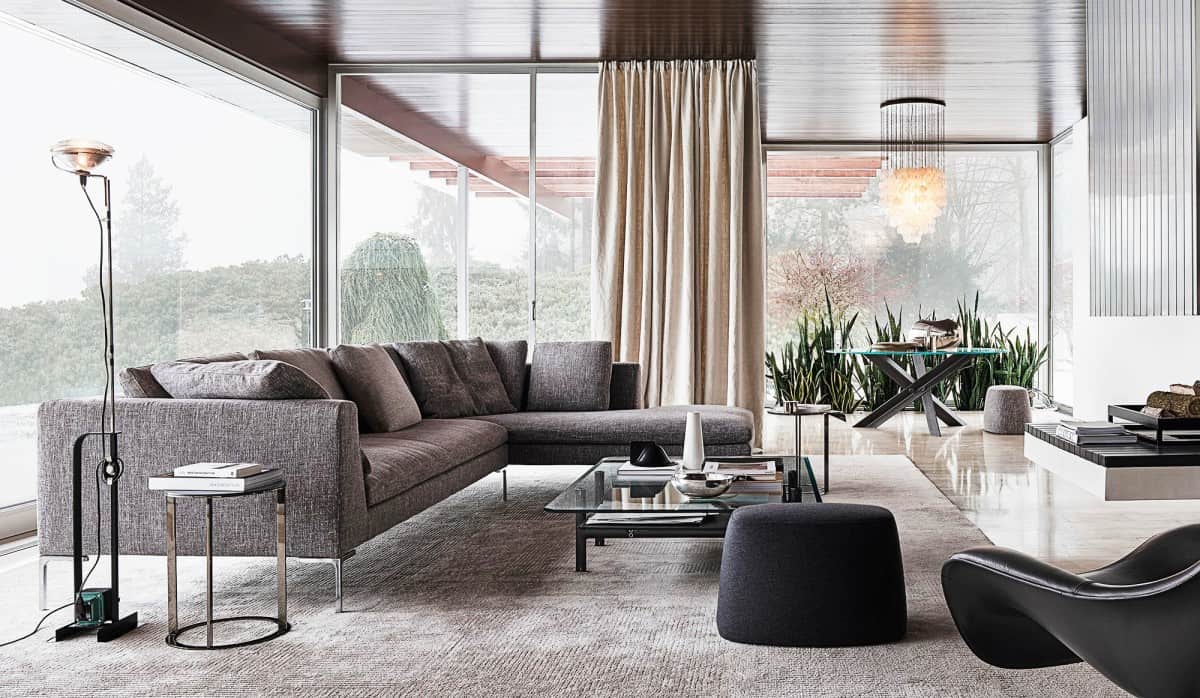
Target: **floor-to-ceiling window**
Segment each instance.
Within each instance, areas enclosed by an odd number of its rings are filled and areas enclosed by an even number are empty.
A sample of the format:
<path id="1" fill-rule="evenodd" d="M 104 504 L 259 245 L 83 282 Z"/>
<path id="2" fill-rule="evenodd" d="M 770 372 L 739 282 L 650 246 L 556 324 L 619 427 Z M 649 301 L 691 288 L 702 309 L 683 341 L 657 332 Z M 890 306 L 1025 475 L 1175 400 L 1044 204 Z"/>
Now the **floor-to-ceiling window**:
<path id="1" fill-rule="evenodd" d="M 1075 405 L 1074 354 L 1074 331 L 1076 300 L 1075 257 L 1081 251 L 1085 251 L 1088 215 L 1087 188 L 1087 144 L 1081 132 L 1084 128 L 1078 125 L 1051 145 L 1051 212 L 1049 286 L 1049 324 L 1051 344 L 1050 363 L 1050 391 L 1056 403 L 1065 408 Z"/>
<path id="2" fill-rule="evenodd" d="M 872 152 L 778 151 L 768 152 L 768 347 L 776 346 L 792 333 L 796 319 L 824 309 L 827 294 L 835 308 L 860 313 L 859 329 L 868 330 L 876 317 L 884 322 L 888 310 L 903 317 L 905 329 L 921 316 L 954 317 L 961 302 L 973 307 L 977 295 L 979 312 L 1008 330 L 1037 336 L 1040 220 L 1038 150 L 1033 149 L 951 150 L 946 153 L 947 204 L 942 215 L 918 244 L 906 243 L 888 223 L 879 201 L 880 157 Z"/>
<path id="3" fill-rule="evenodd" d="M 75 178 L 50 166 L 49 146 L 66 137 L 86 137 L 110 143 L 117 153 L 101 172 L 112 178 L 117 367 L 216 352 L 310 344 L 312 335 L 313 140 L 314 111 L 67 3 L 17 4 L 13 15 L 0 13 L 0 60 L 6 67 L 4 126 L 0 133 L 5 165 L 0 170 L 0 207 L 4 212 L 4 253 L 0 258 L 0 461 L 5 478 L 0 507 L 35 498 L 36 469 L 35 414 L 37 403 L 51 398 L 99 395 L 104 383 L 97 269 L 99 251 L 96 222 Z M 100 185 L 93 183 L 92 194 L 102 206 Z"/>
<path id="4" fill-rule="evenodd" d="M 594 204 L 597 76 L 593 65 L 561 72 L 527 68 L 449 66 L 404 68 L 371 75 L 347 74 L 341 82 L 339 258 L 340 337 L 342 341 L 394 341 L 469 336 L 497 339 L 529 338 L 544 341 L 590 338 L 590 265 Z"/>

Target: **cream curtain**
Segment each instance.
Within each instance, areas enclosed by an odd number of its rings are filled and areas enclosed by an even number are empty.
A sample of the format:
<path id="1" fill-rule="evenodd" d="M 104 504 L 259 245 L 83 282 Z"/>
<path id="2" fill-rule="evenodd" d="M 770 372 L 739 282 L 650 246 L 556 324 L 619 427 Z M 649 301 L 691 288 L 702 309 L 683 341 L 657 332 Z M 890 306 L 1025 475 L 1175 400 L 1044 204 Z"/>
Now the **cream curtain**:
<path id="1" fill-rule="evenodd" d="M 605 62 L 600 69 L 600 139 L 597 172 L 597 225 L 594 239 L 593 330 L 596 337 L 612 339 L 616 359 L 642 363 L 646 405 L 697 403 L 737 405 L 754 411 L 758 439 L 764 392 L 765 198 L 756 69 L 754 60 Z"/>

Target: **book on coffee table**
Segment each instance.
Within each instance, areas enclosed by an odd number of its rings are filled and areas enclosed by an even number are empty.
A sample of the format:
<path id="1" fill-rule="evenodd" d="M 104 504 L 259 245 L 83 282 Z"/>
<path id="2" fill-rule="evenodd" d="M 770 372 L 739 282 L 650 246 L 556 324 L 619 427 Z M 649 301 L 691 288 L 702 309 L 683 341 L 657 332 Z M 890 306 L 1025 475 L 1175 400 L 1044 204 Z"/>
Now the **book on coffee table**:
<path id="1" fill-rule="evenodd" d="M 702 514 L 674 512 L 625 512 L 623 513 L 596 513 L 588 518 L 587 523 L 594 525 L 626 525 L 630 524 L 647 525 L 666 525 L 702 523 L 706 517 Z"/>

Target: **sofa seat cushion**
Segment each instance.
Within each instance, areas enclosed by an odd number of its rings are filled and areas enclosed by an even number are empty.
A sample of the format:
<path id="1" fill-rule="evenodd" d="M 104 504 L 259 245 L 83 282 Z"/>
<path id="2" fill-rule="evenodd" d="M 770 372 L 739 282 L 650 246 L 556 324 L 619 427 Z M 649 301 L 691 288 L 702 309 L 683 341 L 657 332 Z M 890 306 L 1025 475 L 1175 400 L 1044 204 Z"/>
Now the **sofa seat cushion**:
<path id="1" fill-rule="evenodd" d="M 571 412 L 524 412 L 476 417 L 505 427 L 508 431 L 509 442 L 516 444 L 572 444 L 624 444 L 636 440 L 650 440 L 665 444 L 681 444 L 683 440 L 687 411 L 701 412 L 706 444 L 737 444 L 750 442 L 753 434 L 753 418 L 750 411 L 735 407 L 703 405 L 699 406 L 668 406 L 645 409 Z"/>
<path id="2" fill-rule="evenodd" d="M 456 419 L 450 420 L 430 419 L 396 432 L 360 435 L 360 444 L 365 460 L 367 501 L 370 506 L 384 501 L 503 445 L 508 435 L 504 428 L 491 423 L 469 419 Z"/>

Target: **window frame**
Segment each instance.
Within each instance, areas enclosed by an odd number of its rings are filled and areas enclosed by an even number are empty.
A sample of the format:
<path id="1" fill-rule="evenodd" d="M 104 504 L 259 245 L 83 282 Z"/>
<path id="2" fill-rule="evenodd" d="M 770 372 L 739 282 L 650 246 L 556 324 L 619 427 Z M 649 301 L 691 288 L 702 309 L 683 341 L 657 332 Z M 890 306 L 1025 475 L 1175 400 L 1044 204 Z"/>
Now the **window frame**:
<path id="1" fill-rule="evenodd" d="M 327 98 L 321 102 L 320 137 L 321 163 L 319 199 L 325 204 L 318 237 L 325 257 L 316 271 L 319 278 L 317 292 L 323 306 L 318 331 L 318 345 L 323 346 L 341 336 L 340 319 L 339 257 L 341 194 L 340 131 L 343 78 L 377 75 L 416 74 L 528 75 L 529 123 L 528 151 L 529 163 L 527 198 L 530 212 L 528 224 L 528 277 L 526 307 L 528 322 L 527 339 L 531 348 L 537 341 L 537 251 L 536 247 L 537 203 L 537 79 L 540 74 L 599 73 L 599 61 L 574 62 L 516 62 L 494 63 L 456 62 L 438 63 L 416 62 L 356 63 L 333 63 L 328 65 Z M 457 198 L 460 241 L 457 280 L 458 303 L 457 335 L 465 339 L 469 333 L 469 292 L 468 235 L 469 197 L 465 196 L 466 178 L 462 175 L 469 169 L 459 164 L 460 193 Z M 407 138 L 404 134 L 388 129 L 400 137 Z M 454 160 L 441 153 L 436 153 L 439 157 Z M 476 176 L 487 177 L 471 170 Z"/>

